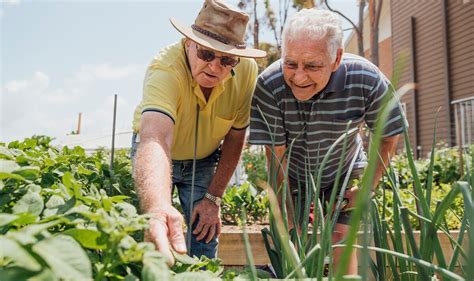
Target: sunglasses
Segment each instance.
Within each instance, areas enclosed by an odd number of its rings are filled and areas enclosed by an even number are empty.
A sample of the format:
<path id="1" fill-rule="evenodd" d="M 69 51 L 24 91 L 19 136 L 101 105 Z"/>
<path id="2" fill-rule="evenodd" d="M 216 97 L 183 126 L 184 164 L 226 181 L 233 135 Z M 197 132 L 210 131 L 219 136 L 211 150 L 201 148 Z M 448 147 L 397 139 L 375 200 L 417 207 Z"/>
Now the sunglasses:
<path id="1" fill-rule="evenodd" d="M 216 56 L 215 52 L 205 49 L 199 48 L 197 44 L 196 43 L 197 57 L 200 59 L 206 62 L 212 62 L 214 59 L 219 58 L 220 60 L 220 64 L 225 67 L 234 67 L 240 62 L 240 58 L 236 59 L 228 56 Z"/>

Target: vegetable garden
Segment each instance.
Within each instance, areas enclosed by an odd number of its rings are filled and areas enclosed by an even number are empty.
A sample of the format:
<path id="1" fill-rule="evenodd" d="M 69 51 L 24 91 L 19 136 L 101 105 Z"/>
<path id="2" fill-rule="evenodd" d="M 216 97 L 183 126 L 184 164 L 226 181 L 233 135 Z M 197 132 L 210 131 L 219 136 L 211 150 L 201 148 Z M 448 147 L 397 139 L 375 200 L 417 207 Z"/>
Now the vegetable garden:
<path id="1" fill-rule="evenodd" d="M 250 250 L 251 244 L 247 243 L 247 265 L 240 268 L 225 268 L 219 259 L 193 258 L 177 255 L 177 263 L 171 269 L 150 243 L 143 242 L 143 232 L 146 228 L 148 217 L 138 213 L 138 202 L 134 190 L 128 151 L 117 151 L 112 170 L 108 165 L 109 154 L 102 149 L 88 156 L 82 148 L 59 148 L 51 146 L 49 137 L 34 137 L 0 145 L 0 280 L 24 280 L 30 278 L 36 280 L 222 280 L 269 278 L 268 272 L 256 270 Z M 262 236 L 268 255 L 277 278 L 307 278 L 305 277 L 367 280 L 370 274 L 379 280 L 474 280 L 474 271 L 474 252 L 473 233 L 470 228 L 474 220 L 473 193 L 474 178 L 473 163 L 474 147 L 464 153 L 465 170 L 461 170 L 459 163 L 460 151 L 452 148 L 433 149 L 430 160 L 413 160 L 410 151 L 395 157 L 374 198 L 359 197 L 355 215 L 361 217 L 362 226 L 355 225 L 347 240 L 331 247 L 329 240 L 331 218 L 316 214 L 320 219 L 310 229 L 304 226 L 302 235 L 287 232 L 287 220 L 282 217 L 273 191 L 266 186 L 273 173 L 266 173 L 264 153 L 245 148 L 242 160 L 247 176 L 246 181 L 239 186 L 229 186 L 223 199 L 222 212 L 223 224 L 242 225 L 244 241 L 249 241 L 245 225 L 263 224 Z M 345 245 L 360 249 L 360 276 L 344 276 L 329 265 L 323 266 L 333 249 Z M 441 249 L 440 236 L 448 237 L 452 254 L 448 255 Z M 419 242 L 415 238 L 414 230 L 419 230 Z M 315 229 L 320 235 L 309 235 Z M 359 184 L 364 191 L 364 178 Z M 304 212 L 304 217 L 307 221 L 308 212 Z"/>

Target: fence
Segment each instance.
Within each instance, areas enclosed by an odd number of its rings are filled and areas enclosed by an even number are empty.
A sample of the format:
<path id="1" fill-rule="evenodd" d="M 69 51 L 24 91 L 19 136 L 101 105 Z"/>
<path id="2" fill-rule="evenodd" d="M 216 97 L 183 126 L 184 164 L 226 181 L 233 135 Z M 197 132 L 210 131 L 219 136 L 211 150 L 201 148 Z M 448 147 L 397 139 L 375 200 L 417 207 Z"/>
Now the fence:
<path id="1" fill-rule="evenodd" d="M 456 143 L 463 148 L 467 148 L 473 143 L 474 137 L 474 96 L 471 97 L 453 101 L 451 103 L 454 107 L 455 126 L 456 132 Z"/>

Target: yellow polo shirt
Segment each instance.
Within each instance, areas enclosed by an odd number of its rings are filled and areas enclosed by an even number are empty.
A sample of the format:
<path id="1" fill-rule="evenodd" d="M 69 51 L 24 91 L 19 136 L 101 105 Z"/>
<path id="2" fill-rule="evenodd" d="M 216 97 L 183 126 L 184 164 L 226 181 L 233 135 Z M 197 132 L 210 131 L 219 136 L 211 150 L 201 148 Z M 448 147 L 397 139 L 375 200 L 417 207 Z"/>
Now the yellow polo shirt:
<path id="1" fill-rule="evenodd" d="M 168 115 L 175 123 L 172 148 L 172 160 L 179 160 L 193 159 L 194 154 L 194 141 L 196 122 L 197 105 L 199 104 L 199 114 L 198 137 L 197 158 L 201 159 L 206 157 L 216 150 L 225 136 L 231 128 L 238 129 L 245 129 L 249 124 L 251 100 L 255 86 L 258 73 L 257 65 L 254 59 L 241 58 L 239 63 L 233 70 L 220 84 L 213 88 L 212 92 L 207 102 L 198 84 L 192 77 L 186 58 L 183 38 L 182 40 L 165 48 L 154 58 L 149 66 L 145 75 L 142 100 L 135 110 L 133 128 L 135 132 L 139 132 L 140 118 L 142 113 L 148 111 L 155 111 Z"/>

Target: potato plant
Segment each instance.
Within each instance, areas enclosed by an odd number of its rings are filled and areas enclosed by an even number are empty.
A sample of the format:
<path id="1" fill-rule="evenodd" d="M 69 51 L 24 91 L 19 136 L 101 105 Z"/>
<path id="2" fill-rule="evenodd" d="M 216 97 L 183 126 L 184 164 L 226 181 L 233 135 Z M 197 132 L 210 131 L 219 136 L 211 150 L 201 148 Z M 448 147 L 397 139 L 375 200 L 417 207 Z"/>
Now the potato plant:
<path id="1" fill-rule="evenodd" d="M 223 271 L 219 260 L 197 259 L 184 256 L 177 256 L 177 262 L 173 268 L 169 269 L 163 257 L 155 250 L 153 244 L 142 242 L 143 232 L 147 226 L 148 217 L 137 212 L 135 195 L 126 152 L 119 152 L 112 171 L 108 165 L 108 155 L 104 150 L 89 156 L 81 147 L 58 149 L 50 145 L 51 139 L 46 137 L 35 137 L 0 145 L 0 280 L 24 280 L 30 278 L 37 280 L 139 280 L 181 280 L 191 277 L 196 280 L 214 280 Z"/>

